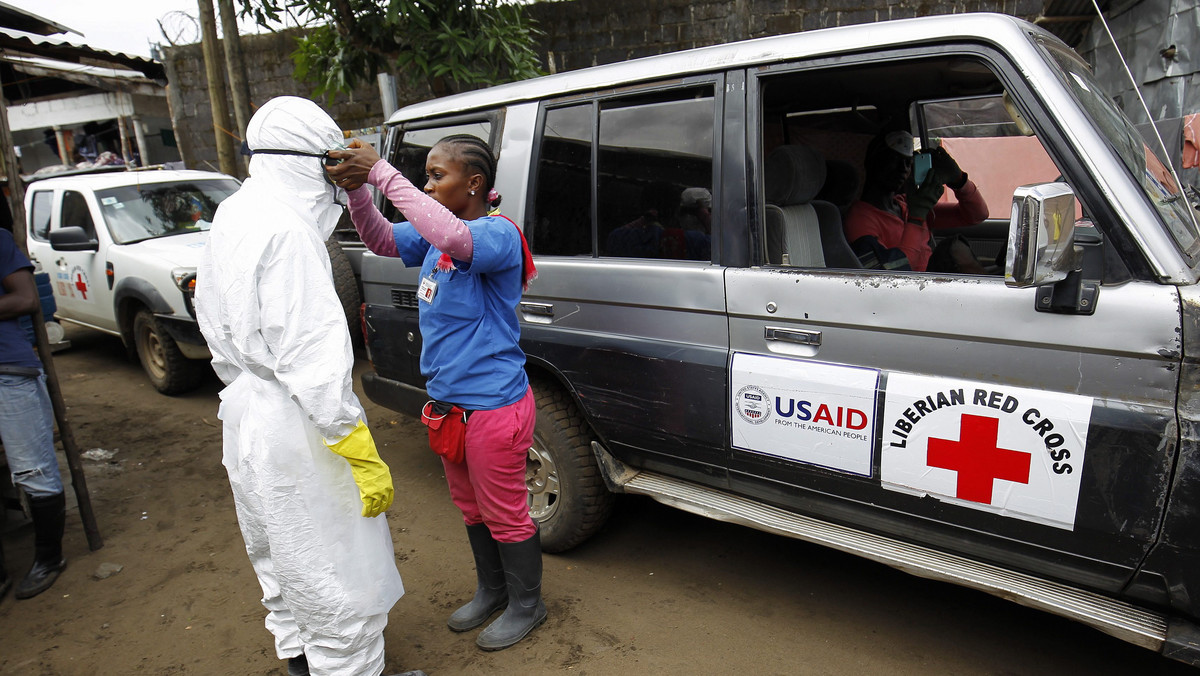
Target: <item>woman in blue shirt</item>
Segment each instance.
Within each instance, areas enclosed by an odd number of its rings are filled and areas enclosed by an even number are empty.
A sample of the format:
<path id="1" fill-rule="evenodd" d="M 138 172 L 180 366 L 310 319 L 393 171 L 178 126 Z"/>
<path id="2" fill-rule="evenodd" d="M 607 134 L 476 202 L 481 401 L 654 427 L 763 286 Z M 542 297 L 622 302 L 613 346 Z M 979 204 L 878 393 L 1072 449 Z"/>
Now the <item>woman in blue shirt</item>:
<path id="1" fill-rule="evenodd" d="M 377 255 L 399 257 L 407 265 L 422 268 L 418 292 L 419 322 L 423 343 L 419 367 L 427 380 L 426 389 L 436 402 L 458 406 L 467 420 L 462 460 L 442 457 L 452 498 L 463 514 L 477 569 L 477 590 L 471 601 L 453 613 L 447 624 L 453 631 L 465 631 L 481 625 L 499 608 L 507 610 L 478 636 L 477 645 L 490 651 L 512 646 L 545 620 L 546 608 L 541 596 L 541 550 L 537 528 L 528 513 L 524 469 L 533 434 L 535 406 L 525 369 L 516 309 L 522 292 L 536 272 L 520 229 L 506 217 L 488 214 L 501 200 L 493 188 L 497 161 L 486 143 L 475 136 L 447 136 L 432 147 L 426 159 L 427 181 L 422 192 L 367 145 L 355 140 L 347 151 L 330 151 L 328 155 L 343 162 L 327 170 L 336 185 L 348 189 L 350 215 L 365 244 Z M 374 185 L 410 220 L 390 224 L 373 205 L 363 183 Z"/>

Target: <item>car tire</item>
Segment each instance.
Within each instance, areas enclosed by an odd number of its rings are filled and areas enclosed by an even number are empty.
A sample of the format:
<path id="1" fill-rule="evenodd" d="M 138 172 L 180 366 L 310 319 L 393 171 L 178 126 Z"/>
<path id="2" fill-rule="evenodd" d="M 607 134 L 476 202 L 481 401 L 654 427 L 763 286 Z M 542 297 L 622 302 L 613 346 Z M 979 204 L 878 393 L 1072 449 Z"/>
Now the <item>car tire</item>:
<path id="1" fill-rule="evenodd" d="M 142 309 L 136 313 L 133 324 L 133 334 L 135 347 L 138 358 L 155 388 L 161 393 L 169 395 L 180 394 L 194 389 L 199 385 L 210 370 L 208 362 L 189 359 L 184 356 L 169 333 L 162 329 L 155 317 L 149 310 Z"/>
<path id="2" fill-rule="evenodd" d="M 594 436 L 569 394 L 556 384 L 548 381 L 533 381 L 532 385 L 536 406 L 536 422 L 533 442 L 527 461 L 526 479 L 531 516 L 539 524 L 542 550 L 553 553 L 564 551 L 574 547 L 591 537 L 602 527 L 611 514 L 616 496 L 607 489 L 591 448 Z"/>
<path id="3" fill-rule="evenodd" d="M 352 344 L 356 348 L 361 346 L 363 341 L 360 315 L 361 297 L 354 271 L 349 259 L 336 239 L 332 237 L 325 242 L 330 259 L 334 285 L 345 314 Z"/>

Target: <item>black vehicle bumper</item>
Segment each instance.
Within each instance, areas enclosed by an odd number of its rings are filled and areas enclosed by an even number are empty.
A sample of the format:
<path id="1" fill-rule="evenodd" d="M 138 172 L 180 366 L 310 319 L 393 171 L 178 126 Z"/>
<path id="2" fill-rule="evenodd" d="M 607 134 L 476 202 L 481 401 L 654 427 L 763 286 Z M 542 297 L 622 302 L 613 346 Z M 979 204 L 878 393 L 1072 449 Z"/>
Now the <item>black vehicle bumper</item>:
<path id="1" fill-rule="evenodd" d="M 372 370 L 363 374 L 361 379 L 364 393 L 372 402 L 401 413 L 415 417 L 419 417 L 424 404 L 430 399 L 425 389 L 416 387 L 402 382 L 381 376 Z"/>
<path id="2" fill-rule="evenodd" d="M 192 319 L 185 319 L 170 315 L 156 314 L 155 317 L 161 327 L 165 329 L 176 342 L 208 347 L 201 333 L 196 320 Z"/>
<path id="3" fill-rule="evenodd" d="M 198 360 L 210 360 L 212 356 L 195 319 L 185 319 L 169 315 L 156 314 L 155 318 L 159 326 L 169 334 L 182 354 L 189 359 Z"/>

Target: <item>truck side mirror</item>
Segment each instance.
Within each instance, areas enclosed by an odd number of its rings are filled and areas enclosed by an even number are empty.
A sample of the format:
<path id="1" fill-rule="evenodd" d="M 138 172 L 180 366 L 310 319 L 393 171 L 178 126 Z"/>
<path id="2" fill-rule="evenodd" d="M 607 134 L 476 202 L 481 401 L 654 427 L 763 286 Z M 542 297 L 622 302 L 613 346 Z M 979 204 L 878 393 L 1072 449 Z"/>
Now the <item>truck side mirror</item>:
<path id="1" fill-rule="evenodd" d="M 1074 193 L 1066 183 L 1056 182 L 1018 187 L 1014 193 L 1010 221 L 1005 273 L 1005 284 L 1011 287 L 1022 288 L 1050 284 L 1063 280 L 1076 266 L 1076 253 L 1073 246 L 1074 224 Z"/>
<path id="2" fill-rule="evenodd" d="M 1088 221 L 1075 222 L 1075 200 L 1073 190 L 1066 183 L 1056 182 L 1018 187 L 1014 193 L 1010 222 L 1005 274 L 1005 285 L 1016 288 L 1037 287 L 1036 306 L 1037 311 L 1067 314 L 1094 314 L 1103 275 L 1103 239 L 1099 231 Z"/>
<path id="3" fill-rule="evenodd" d="M 52 230 L 49 234 L 51 249 L 59 251 L 98 251 L 99 245 L 98 241 L 89 237 L 85 230 L 81 227 L 75 226 L 70 226 Z"/>

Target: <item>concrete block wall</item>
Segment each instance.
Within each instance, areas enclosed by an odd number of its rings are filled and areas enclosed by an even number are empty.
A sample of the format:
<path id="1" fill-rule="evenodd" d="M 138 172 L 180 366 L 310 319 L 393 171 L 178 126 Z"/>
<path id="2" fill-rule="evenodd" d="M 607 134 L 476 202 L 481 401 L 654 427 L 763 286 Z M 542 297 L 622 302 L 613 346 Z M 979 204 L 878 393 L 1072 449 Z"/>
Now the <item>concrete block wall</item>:
<path id="1" fill-rule="evenodd" d="M 1041 13 L 1042 0 L 545 0 L 526 7 L 543 32 L 538 49 L 546 72 L 559 72 L 674 51 L 758 37 L 899 18 L 980 11 L 1000 12 L 1032 20 Z M 189 168 L 215 168 L 217 161 L 201 46 L 166 47 L 163 59 L 170 80 L 169 99 L 181 154 Z M 290 55 L 294 50 L 295 32 L 242 36 L 252 101 L 257 104 L 279 95 L 309 96 L 310 86 L 295 80 Z M 348 96 L 339 94 L 332 104 L 318 100 L 344 129 L 357 129 L 382 123 L 381 101 L 373 80 Z M 401 79 L 396 97 L 400 106 L 432 97 L 427 88 L 407 88 Z"/>

